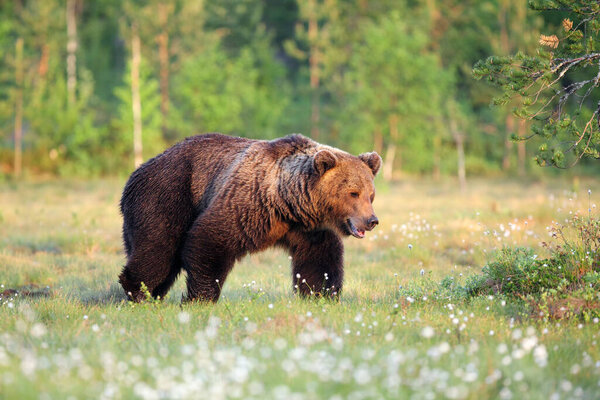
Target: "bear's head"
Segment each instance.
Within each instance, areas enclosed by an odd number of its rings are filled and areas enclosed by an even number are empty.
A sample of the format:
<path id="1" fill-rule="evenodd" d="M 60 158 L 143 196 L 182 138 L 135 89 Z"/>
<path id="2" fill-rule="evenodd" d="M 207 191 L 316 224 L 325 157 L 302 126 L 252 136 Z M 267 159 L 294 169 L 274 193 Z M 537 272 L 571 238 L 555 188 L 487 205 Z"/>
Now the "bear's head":
<path id="1" fill-rule="evenodd" d="M 323 213 L 323 225 L 335 230 L 344 235 L 352 235 L 358 238 L 363 238 L 366 231 L 372 230 L 378 223 L 378 219 L 374 212 L 372 204 L 375 196 L 375 190 L 373 180 L 381 165 L 381 157 L 375 152 L 365 153 L 355 156 L 343 152 L 326 149 L 322 149 L 315 154 L 313 160 L 314 171 L 318 178 L 315 188 L 319 203 L 319 207 Z"/>

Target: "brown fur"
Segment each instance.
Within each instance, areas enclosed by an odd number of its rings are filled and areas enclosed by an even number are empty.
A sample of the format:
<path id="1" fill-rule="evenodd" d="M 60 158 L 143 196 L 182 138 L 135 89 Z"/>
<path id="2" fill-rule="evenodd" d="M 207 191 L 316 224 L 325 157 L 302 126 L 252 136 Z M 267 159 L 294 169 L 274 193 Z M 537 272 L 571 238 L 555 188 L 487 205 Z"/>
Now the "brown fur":
<path id="1" fill-rule="evenodd" d="M 219 297 L 222 286 L 235 261 L 248 253 L 259 251 L 274 245 L 285 247 L 292 256 L 294 286 L 303 296 L 318 293 L 325 295 L 338 294 L 342 287 L 343 271 L 343 246 L 340 235 L 360 235 L 373 228 L 377 221 L 371 204 L 374 196 L 373 178 L 382 163 L 377 153 L 367 153 L 357 157 L 331 147 L 321 145 L 300 135 L 294 135 L 271 141 L 262 141 L 230 137 L 218 134 L 208 134 L 189 138 L 142 165 L 131 176 L 124 189 L 121 205 L 124 221 L 123 232 L 128 261 L 120 276 L 122 286 L 132 299 L 138 301 L 144 297 L 139 288 L 143 281 L 153 296 L 164 296 L 182 269 L 187 271 L 188 298 L 215 302 Z"/>

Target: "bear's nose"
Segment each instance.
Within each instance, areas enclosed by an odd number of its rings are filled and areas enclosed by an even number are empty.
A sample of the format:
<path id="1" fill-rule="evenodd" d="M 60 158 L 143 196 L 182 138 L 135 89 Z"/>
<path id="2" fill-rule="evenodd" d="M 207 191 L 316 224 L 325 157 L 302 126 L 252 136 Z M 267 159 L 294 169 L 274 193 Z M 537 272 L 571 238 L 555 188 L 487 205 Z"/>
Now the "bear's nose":
<path id="1" fill-rule="evenodd" d="M 372 230 L 378 223 L 379 222 L 377 217 L 374 215 L 367 220 L 367 228 L 368 230 Z"/>

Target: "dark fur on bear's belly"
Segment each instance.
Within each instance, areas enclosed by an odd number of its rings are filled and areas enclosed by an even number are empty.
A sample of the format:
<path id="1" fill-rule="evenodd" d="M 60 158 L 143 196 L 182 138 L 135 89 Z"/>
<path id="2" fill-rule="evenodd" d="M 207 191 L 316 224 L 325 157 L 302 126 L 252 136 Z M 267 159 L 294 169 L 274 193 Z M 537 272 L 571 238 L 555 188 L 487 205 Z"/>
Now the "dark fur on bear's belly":
<path id="1" fill-rule="evenodd" d="M 343 270 L 343 247 L 341 236 L 347 232 L 340 228 L 349 217 L 361 223 L 371 213 L 370 221 L 376 218 L 364 201 L 349 211 L 348 204 L 330 197 L 337 191 L 346 192 L 345 174 L 355 181 L 353 185 L 369 189 L 382 161 L 375 152 L 356 157 L 337 149 L 321 145 L 298 134 L 271 141 L 260 141 L 215 134 L 208 134 L 188 138 L 140 166 L 130 177 L 124 189 L 121 204 L 123 219 L 123 235 L 127 261 L 119 279 L 128 296 L 136 302 L 145 299 L 140 287 L 143 283 L 154 297 L 164 297 L 182 270 L 187 272 L 188 300 L 217 301 L 224 282 L 235 261 L 244 255 L 276 245 L 287 249 L 292 257 L 293 288 L 303 295 L 315 294 L 336 296 L 342 288 Z"/>

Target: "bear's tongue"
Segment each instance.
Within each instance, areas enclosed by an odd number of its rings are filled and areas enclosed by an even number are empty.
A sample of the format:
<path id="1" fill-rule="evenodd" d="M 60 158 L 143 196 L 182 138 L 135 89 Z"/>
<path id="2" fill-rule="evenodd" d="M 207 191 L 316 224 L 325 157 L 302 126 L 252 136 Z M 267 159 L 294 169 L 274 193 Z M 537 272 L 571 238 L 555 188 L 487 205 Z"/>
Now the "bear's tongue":
<path id="1" fill-rule="evenodd" d="M 364 238 L 365 234 L 365 230 L 361 229 L 359 229 L 353 224 L 351 220 L 348 220 L 348 223 L 350 227 L 351 231 L 353 235 L 354 236 L 358 238 Z"/>

